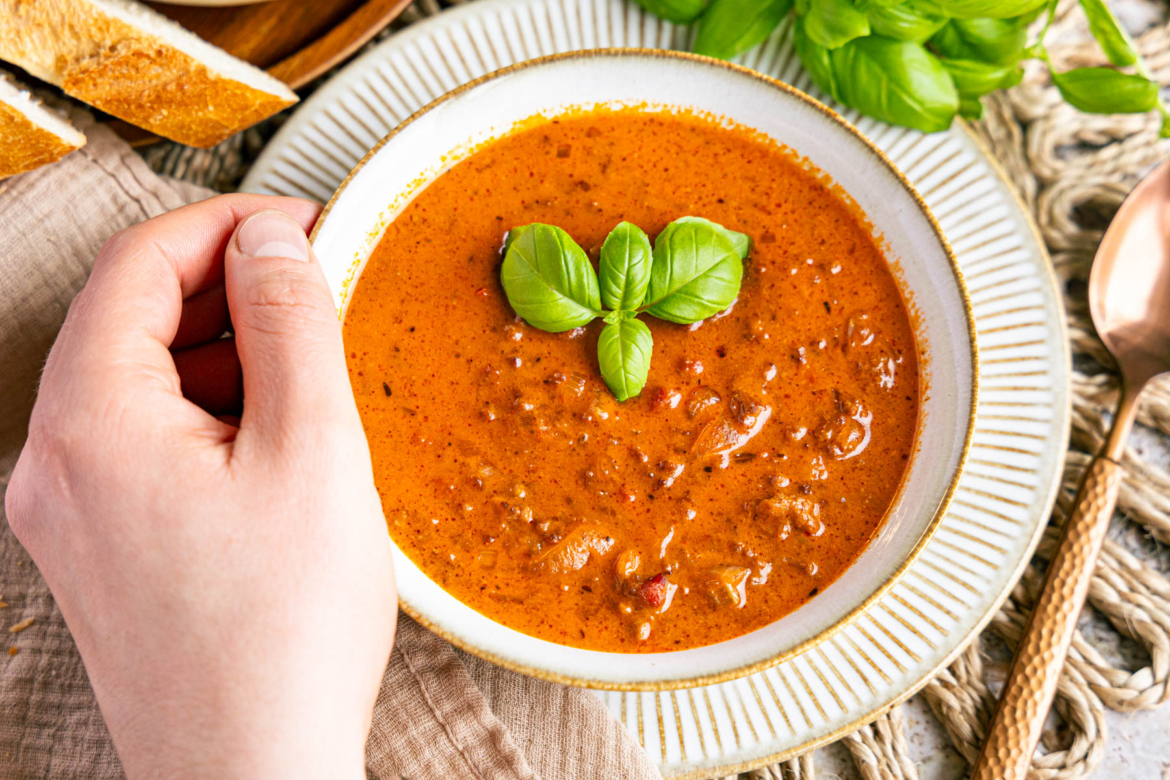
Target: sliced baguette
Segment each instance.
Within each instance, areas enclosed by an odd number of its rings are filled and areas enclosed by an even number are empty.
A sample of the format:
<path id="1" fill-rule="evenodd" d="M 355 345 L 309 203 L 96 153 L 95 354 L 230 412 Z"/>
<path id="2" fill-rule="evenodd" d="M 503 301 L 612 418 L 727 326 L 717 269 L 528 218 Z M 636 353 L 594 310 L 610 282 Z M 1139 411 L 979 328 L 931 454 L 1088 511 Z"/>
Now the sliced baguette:
<path id="1" fill-rule="evenodd" d="M 39 78 L 61 87 L 66 93 L 101 110 L 163 136 L 192 146 L 209 147 L 294 103 L 298 97 L 279 80 L 209 44 L 158 13 L 131 0 L 0 0 L 0 58 L 18 65 Z"/>
<path id="2" fill-rule="evenodd" d="M 0 179 L 31 170 L 57 160 L 86 144 L 86 137 L 63 118 L 42 105 L 27 91 L 21 88 L 6 75 L 0 71 Z"/>

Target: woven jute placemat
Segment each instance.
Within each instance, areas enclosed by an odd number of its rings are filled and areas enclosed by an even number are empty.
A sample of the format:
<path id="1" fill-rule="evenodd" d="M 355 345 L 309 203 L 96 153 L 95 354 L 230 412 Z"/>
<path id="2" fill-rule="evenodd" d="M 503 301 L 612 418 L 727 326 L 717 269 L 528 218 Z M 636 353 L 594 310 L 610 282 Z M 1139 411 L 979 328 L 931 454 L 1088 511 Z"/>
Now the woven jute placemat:
<path id="1" fill-rule="evenodd" d="M 1080 474 L 1103 439 L 1118 398 L 1118 375 L 1091 324 L 1085 294 L 1092 259 L 1106 227 L 1127 193 L 1147 171 L 1170 154 L 1170 141 L 1159 141 L 1157 116 L 1102 116 L 1080 113 L 1063 102 L 1038 63 L 1030 63 L 1021 86 L 987 98 L 985 117 L 973 125 L 1004 168 L 1038 224 L 1064 290 L 1074 363 L 1072 432 L 1062 490 L 1049 527 L 1027 572 L 983 634 L 921 691 L 957 751 L 969 761 L 975 757 L 995 704 L 995 694 L 1055 546 L 1056 530 L 1068 510 Z M 1124 458 L 1126 473 L 1114 521 L 1090 589 L 1089 603 L 1057 691 L 1057 726 L 1043 737 L 1029 780 L 1051 780 L 1086 776 L 1103 760 L 1107 738 L 1106 709 L 1128 713 L 1157 708 L 1170 699 L 1170 576 L 1170 564 L 1161 546 L 1170 544 L 1170 477 L 1163 454 L 1170 434 L 1170 381 L 1147 389 L 1139 414 L 1139 429 Z M 165 143 L 142 151 L 148 162 L 159 172 L 221 190 L 232 190 L 281 122 L 280 116 L 207 151 Z M 864 780 L 916 780 L 918 773 L 908 746 L 901 708 L 896 708 L 842 740 Z M 1090 37 L 1077 0 L 1062 0 L 1047 39 L 1057 68 L 1107 64 Z M 1162 20 L 1137 37 L 1137 45 L 1163 86 L 1170 85 L 1170 24 Z M 746 780 L 813 780 L 817 775 L 812 753 L 740 776 Z M 379 39 L 443 8 L 436 0 L 418 0 Z M 1102 642 L 1102 630 L 1117 634 Z"/>

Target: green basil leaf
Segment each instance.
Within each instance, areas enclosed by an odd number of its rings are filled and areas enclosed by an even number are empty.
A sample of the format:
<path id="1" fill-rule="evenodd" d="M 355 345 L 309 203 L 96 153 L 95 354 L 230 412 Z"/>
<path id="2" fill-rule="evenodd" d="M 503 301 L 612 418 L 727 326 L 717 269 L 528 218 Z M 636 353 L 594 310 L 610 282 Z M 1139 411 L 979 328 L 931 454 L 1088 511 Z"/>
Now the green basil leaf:
<path id="1" fill-rule="evenodd" d="M 984 107 L 979 97 L 971 96 L 961 96 L 959 106 L 959 115 L 966 120 L 977 120 L 983 117 Z"/>
<path id="2" fill-rule="evenodd" d="M 508 299 L 516 313 L 534 327 L 551 332 L 560 332 L 585 325 L 597 316 L 601 307 L 598 280 L 586 253 L 561 228 L 537 223 L 511 231 L 501 271 L 501 281 Z"/>
<path id="3" fill-rule="evenodd" d="M 953 18 L 963 19 L 986 18 L 1005 19 L 1025 15 L 1045 6 L 1049 0 L 931 0 L 934 4 L 938 6 L 942 13 Z"/>
<path id="4" fill-rule="evenodd" d="M 743 264 L 732 242 L 720 232 L 709 225 L 694 221 L 678 221 L 667 226 L 655 241 L 648 297 L 648 312 L 656 317 L 682 324 L 688 324 L 702 320 L 730 306 L 738 296 L 742 280 Z"/>
<path id="5" fill-rule="evenodd" d="M 1137 60 L 1137 54 L 1132 40 L 1128 33 L 1121 25 L 1103 0 L 1079 0 L 1086 15 L 1091 33 L 1113 65 L 1120 66 L 1134 65 Z"/>
<path id="6" fill-rule="evenodd" d="M 1079 110 L 1089 113 L 1111 114 L 1118 113 L 1140 113 L 1155 109 L 1158 98 L 1158 84 L 1140 75 L 1129 74 L 1103 67 L 1087 67 L 1052 74 L 1053 81 L 1066 101 Z"/>
<path id="7" fill-rule="evenodd" d="M 687 24 L 693 21 L 703 13 L 707 0 L 636 0 L 640 5 L 652 14 L 679 24 Z"/>
<path id="8" fill-rule="evenodd" d="M 652 262 L 652 251 L 649 239 L 641 229 L 628 222 L 621 222 L 608 236 L 602 246 L 599 264 L 601 301 L 612 310 L 634 310 L 641 306 L 645 300 Z"/>
<path id="9" fill-rule="evenodd" d="M 503 248 L 505 256 L 513 243 L 522 233 L 531 229 L 534 225 L 530 224 L 513 228 L 506 233 Z"/>
<path id="10" fill-rule="evenodd" d="M 751 239 L 746 234 L 730 230 L 719 224 L 701 217 L 687 216 L 674 220 L 674 225 L 691 224 L 703 225 L 711 228 L 728 240 L 741 260 L 747 259 L 751 246 Z"/>
<path id="11" fill-rule="evenodd" d="M 614 322 L 605 324 L 598 341 L 598 359 L 602 377 L 619 402 L 638 396 L 646 383 L 650 366 L 653 344 L 652 334 L 645 323 L 637 319 L 621 317 Z"/>
<path id="12" fill-rule="evenodd" d="M 958 95 L 951 77 L 941 63 L 920 44 L 871 35 L 851 42 L 829 53 L 840 102 L 879 120 L 928 132 L 942 131 L 949 127 L 958 109 Z"/>
<path id="13" fill-rule="evenodd" d="M 1023 76 L 1023 69 L 1017 64 L 1004 64 L 988 63 L 974 60 L 952 59 L 943 59 L 942 63 L 949 73 L 961 97 L 978 97 L 1000 89 L 1008 88 L 1019 83 Z"/>
<path id="14" fill-rule="evenodd" d="M 713 0 L 700 19 L 694 47 L 696 53 L 728 60 L 764 41 L 790 11 L 794 0 Z"/>
<path id="15" fill-rule="evenodd" d="M 812 41 L 807 35 L 804 30 L 803 20 L 798 17 L 794 29 L 794 48 L 805 70 L 809 75 L 813 82 L 826 95 L 835 100 L 839 100 L 838 90 L 828 49 Z"/>
<path id="16" fill-rule="evenodd" d="M 831 49 L 837 48 L 850 41 L 870 34 L 870 27 L 867 15 L 856 7 L 851 0 L 816 0 L 809 4 L 809 8 L 803 19 L 805 32 L 813 42 Z"/>
<path id="17" fill-rule="evenodd" d="M 976 60 L 995 63 L 1013 63 L 1020 60 L 1027 42 L 1027 27 L 1019 18 L 1011 19 L 954 19 L 940 29 L 929 42 L 945 58 Z"/>
<path id="18" fill-rule="evenodd" d="M 911 1 L 889 6 L 872 4 L 867 12 L 872 33 L 894 39 L 922 43 L 928 40 L 946 24 L 948 20 L 944 15 L 932 13 L 916 3 Z"/>

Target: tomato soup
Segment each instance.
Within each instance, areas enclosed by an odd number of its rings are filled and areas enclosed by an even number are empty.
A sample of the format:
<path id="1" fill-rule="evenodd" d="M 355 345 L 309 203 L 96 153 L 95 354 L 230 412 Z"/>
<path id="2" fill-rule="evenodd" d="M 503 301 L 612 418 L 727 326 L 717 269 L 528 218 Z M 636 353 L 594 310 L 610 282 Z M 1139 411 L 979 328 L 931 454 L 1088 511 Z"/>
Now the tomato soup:
<path id="1" fill-rule="evenodd" d="M 723 641 L 767 625 L 814 598 L 854 562 L 878 529 L 899 488 L 914 445 L 919 399 L 918 361 L 911 318 L 871 228 L 856 206 L 812 166 L 751 131 L 683 113 L 622 109 L 577 113 L 530 123 L 472 153 L 421 191 L 388 227 L 353 290 L 344 325 L 350 377 L 368 438 L 390 534 L 400 548 L 436 583 L 478 612 L 519 631 L 564 645 L 615 652 L 669 652 Z M 560 226 L 597 262 L 601 244 L 618 222 L 630 221 L 653 237 L 671 221 L 690 214 L 711 220 L 753 239 L 738 299 L 722 313 L 687 327 L 644 316 L 655 341 L 648 381 L 640 396 L 619 404 L 598 373 L 597 341 L 602 321 L 558 335 L 535 329 L 516 317 L 500 284 L 501 248 L 509 229 L 536 222 Z"/>

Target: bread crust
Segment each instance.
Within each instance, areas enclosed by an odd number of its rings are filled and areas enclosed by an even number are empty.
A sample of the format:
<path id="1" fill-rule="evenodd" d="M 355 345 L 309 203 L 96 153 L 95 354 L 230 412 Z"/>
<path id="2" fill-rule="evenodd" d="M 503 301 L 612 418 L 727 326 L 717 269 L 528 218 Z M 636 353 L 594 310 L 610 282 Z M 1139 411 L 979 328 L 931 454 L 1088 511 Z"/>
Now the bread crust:
<path id="1" fill-rule="evenodd" d="M 38 77 L 60 86 L 66 93 L 101 110 L 170 139 L 198 147 L 211 146 L 294 103 L 295 95 L 266 92 L 216 72 L 155 34 L 147 32 L 109 14 L 85 0 L 0 0 L 0 57 L 22 67 Z"/>
<path id="2" fill-rule="evenodd" d="M 59 159 L 80 147 L 67 141 L 56 134 L 34 123 L 24 113 L 0 101 L 0 179 L 26 172 Z"/>

